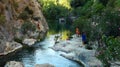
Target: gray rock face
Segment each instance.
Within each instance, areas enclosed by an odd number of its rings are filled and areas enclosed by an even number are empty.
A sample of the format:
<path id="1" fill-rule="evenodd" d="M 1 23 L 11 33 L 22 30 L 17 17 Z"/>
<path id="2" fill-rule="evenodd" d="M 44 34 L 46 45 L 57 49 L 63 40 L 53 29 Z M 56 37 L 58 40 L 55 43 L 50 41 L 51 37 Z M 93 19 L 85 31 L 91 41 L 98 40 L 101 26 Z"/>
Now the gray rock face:
<path id="1" fill-rule="evenodd" d="M 42 39 L 45 35 L 48 29 L 48 26 L 46 21 L 42 13 L 40 4 L 39 4 L 37 0 L 1 0 L 0 3 L 0 40 L 3 40 L 1 41 L 0 42 L 0 53 L 4 52 L 5 50 L 6 42 L 13 42 L 14 40 L 16 41 L 20 41 L 21 43 L 21 40 L 33 38 L 34 39 L 40 39 L 40 38 Z M 26 29 L 27 27 L 25 26 L 30 26 L 30 25 L 22 25 L 26 23 L 25 22 L 31 23 L 31 25 L 31 27 L 28 27 L 32 29 Z M 26 33 L 23 33 L 22 30 L 24 30 L 24 28 Z M 12 46 L 12 44 L 9 44 L 9 46 Z M 31 28 L 32 26 L 34 28 Z M 30 30 L 33 29 L 32 31 Z M 32 44 L 31 42 L 30 45 Z"/>
<path id="2" fill-rule="evenodd" d="M 24 67 L 24 66 L 21 62 L 11 61 L 10 62 L 6 62 L 8 63 L 3 67 Z"/>
<path id="3" fill-rule="evenodd" d="M 55 67 L 53 65 L 46 63 L 44 64 L 36 64 L 35 67 Z"/>

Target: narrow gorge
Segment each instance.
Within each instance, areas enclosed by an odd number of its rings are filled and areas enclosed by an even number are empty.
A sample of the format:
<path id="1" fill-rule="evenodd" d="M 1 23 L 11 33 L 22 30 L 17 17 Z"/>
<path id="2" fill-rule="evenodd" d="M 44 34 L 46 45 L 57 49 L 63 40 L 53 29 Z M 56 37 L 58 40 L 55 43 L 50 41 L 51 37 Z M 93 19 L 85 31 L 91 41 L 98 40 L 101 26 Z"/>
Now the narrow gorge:
<path id="1" fill-rule="evenodd" d="M 120 0 L 0 0 L 0 67 L 120 67 L 120 18 L 119 20 L 120 14 Z"/>

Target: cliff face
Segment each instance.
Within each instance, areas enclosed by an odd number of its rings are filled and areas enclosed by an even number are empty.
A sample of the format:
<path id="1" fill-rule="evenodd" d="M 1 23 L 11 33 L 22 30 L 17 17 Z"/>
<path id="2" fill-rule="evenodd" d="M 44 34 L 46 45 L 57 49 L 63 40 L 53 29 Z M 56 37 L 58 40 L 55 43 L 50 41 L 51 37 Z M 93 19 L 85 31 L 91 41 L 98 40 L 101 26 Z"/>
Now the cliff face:
<path id="1" fill-rule="evenodd" d="M 29 38 L 40 39 L 44 37 L 48 29 L 48 26 L 44 17 L 41 11 L 41 7 L 37 1 L 38 0 L 0 0 L 0 53 L 3 52 L 6 46 L 6 42 L 11 42 L 15 40 L 16 41 L 24 40 L 25 38 Z"/>

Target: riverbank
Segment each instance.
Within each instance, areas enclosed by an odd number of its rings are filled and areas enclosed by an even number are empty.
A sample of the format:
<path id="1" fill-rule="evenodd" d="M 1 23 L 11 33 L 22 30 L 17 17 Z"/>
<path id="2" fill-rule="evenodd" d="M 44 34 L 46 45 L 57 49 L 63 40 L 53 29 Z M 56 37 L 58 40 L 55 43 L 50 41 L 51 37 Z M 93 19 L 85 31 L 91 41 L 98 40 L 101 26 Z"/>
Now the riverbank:
<path id="1" fill-rule="evenodd" d="M 61 51 L 61 56 L 62 56 L 69 59 L 79 62 L 81 64 L 86 67 L 102 67 L 103 66 L 101 61 L 96 58 L 95 55 L 95 51 L 97 50 L 92 49 L 94 50 L 89 50 L 84 47 L 86 46 L 82 44 L 82 42 L 81 37 L 76 37 L 75 34 L 71 40 L 61 41 L 60 42 L 56 44 L 52 47 L 51 48 L 56 51 Z"/>
<path id="2" fill-rule="evenodd" d="M 6 42 L 6 46 L 4 51 L 0 53 L 0 56 L 4 56 L 14 52 L 22 48 L 23 46 L 19 43 L 12 41 L 14 42 Z"/>

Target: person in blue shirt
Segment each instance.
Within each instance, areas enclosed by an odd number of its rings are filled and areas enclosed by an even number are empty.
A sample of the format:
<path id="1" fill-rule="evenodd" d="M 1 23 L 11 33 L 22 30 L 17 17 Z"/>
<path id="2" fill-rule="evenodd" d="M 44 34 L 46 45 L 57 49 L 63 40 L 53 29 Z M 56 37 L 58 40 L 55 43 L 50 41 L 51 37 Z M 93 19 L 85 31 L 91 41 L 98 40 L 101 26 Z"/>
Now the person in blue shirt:
<path id="1" fill-rule="evenodd" d="M 82 40 L 83 44 L 86 44 L 87 40 L 85 32 L 82 32 Z"/>

